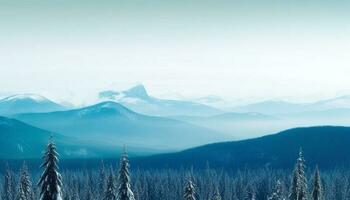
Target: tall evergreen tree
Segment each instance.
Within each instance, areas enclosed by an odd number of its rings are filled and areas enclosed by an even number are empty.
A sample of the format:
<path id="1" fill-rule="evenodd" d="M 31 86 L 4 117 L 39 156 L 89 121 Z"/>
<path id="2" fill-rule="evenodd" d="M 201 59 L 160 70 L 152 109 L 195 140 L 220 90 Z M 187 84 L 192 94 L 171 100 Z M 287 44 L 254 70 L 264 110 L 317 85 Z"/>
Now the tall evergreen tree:
<path id="1" fill-rule="evenodd" d="M 109 176 L 107 181 L 106 190 L 104 195 L 103 200 L 117 200 L 116 189 L 115 179 L 113 169 L 111 168 Z"/>
<path id="2" fill-rule="evenodd" d="M 276 185 L 274 189 L 274 191 L 271 195 L 271 196 L 268 197 L 268 200 L 285 200 L 285 198 L 283 196 L 283 187 L 281 182 L 279 181 L 281 180 L 277 180 Z"/>
<path id="3" fill-rule="evenodd" d="M 92 180 L 92 176 L 89 172 L 86 182 L 85 189 L 85 200 L 94 200 L 95 198 L 94 191 L 95 191 L 93 187 L 94 187 L 93 178 Z"/>
<path id="4" fill-rule="evenodd" d="M 3 191 L 2 199 L 5 200 L 13 200 L 13 193 L 12 189 L 13 187 L 12 183 L 13 185 L 12 179 L 13 181 L 12 174 L 12 173 L 8 165 L 7 164 L 6 169 L 4 176 L 4 180 Z"/>
<path id="5" fill-rule="evenodd" d="M 248 185 L 248 187 L 246 189 L 244 199 L 247 200 L 254 200 L 256 199 L 256 195 L 255 190 L 252 185 Z"/>
<path id="6" fill-rule="evenodd" d="M 297 168 L 296 166 L 293 172 L 292 182 L 291 183 L 289 196 L 289 200 L 298 200 L 299 186 L 299 175 L 297 169 Z"/>
<path id="7" fill-rule="evenodd" d="M 318 167 L 316 167 L 316 168 L 313 179 L 313 185 L 312 196 L 312 200 L 324 200 L 323 191 L 322 183 L 321 180 L 320 173 L 318 169 Z"/>
<path id="8" fill-rule="evenodd" d="M 302 149 L 300 149 L 298 161 L 297 163 L 298 163 L 299 181 L 299 193 L 298 200 L 304 200 L 308 199 L 308 190 L 307 181 L 305 173 L 305 161 L 303 155 Z"/>
<path id="9" fill-rule="evenodd" d="M 302 149 L 300 149 L 299 154 L 296 165 L 294 170 L 293 175 L 290 192 L 289 197 L 290 200 L 306 200 L 308 197 L 307 180 L 305 174 L 305 161 L 303 156 Z"/>
<path id="10" fill-rule="evenodd" d="M 222 200 L 219 189 L 217 186 L 214 191 L 214 193 L 211 199 L 212 200 Z"/>
<path id="11" fill-rule="evenodd" d="M 120 161 L 120 163 L 118 175 L 118 182 L 119 186 L 117 195 L 117 199 L 120 200 L 135 200 L 133 192 L 132 193 L 130 182 L 131 184 L 129 168 L 130 167 L 129 164 L 128 156 L 125 149 L 121 156 Z"/>
<path id="12" fill-rule="evenodd" d="M 56 151 L 56 147 L 53 141 L 52 137 L 51 137 L 49 142 L 44 156 L 43 157 L 44 162 L 41 166 L 44 170 L 41 176 L 38 184 L 40 187 L 40 200 L 62 200 L 61 190 L 62 184 L 61 176 L 58 171 L 58 160 L 59 162 L 58 156 L 59 156 L 57 152 Z"/>
<path id="13" fill-rule="evenodd" d="M 196 197 L 195 188 L 195 187 L 192 181 L 189 179 L 186 184 L 185 188 L 184 189 L 184 196 L 183 194 L 184 200 L 196 200 L 195 195 Z"/>
<path id="14" fill-rule="evenodd" d="M 106 181 L 107 183 L 106 178 L 105 169 L 103 160 L 101 160 L 101 164 L 99 169 L 98 186 L 98 192 L 101 197 L 104 195 L 106 188 Z"/>
<path id="15" fill-rule="evenodd" d="M 32 183 L 31 183 L 29 174 L 28 169 L 24 161 L 20 174 L 20 179 L 18 191 L 18 195 L 17 199 L 20 200 L 31 200 L 33 196 L 32 189 Z"/>

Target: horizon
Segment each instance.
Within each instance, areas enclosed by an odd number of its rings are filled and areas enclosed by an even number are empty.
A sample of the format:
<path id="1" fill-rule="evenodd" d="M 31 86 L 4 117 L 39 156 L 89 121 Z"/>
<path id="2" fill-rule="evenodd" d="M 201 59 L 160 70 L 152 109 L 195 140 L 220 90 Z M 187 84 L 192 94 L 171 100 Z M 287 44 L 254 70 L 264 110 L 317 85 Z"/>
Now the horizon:
<path id="1" fill-rule="evenodd" d="M 222 107 L 234 107 L 270 101 L 273 102 L 283 102 L 295 104 L 305 104 L 316 103 L 322 101 L 329 100 L 346 97 L 350 96 L 350 93 L 342 91 L 340 92 L 336 92 L 335 91 L 336 95 L 332 95 L 319 98 L 308 98 L 305 96 L 297 98 L 284 97 L 267 97 L 255 98 L 251 97 L 241 98 L 227 98 L 213 94 L 205 94 L 197 96 L 185 96 L 179 93 L 173 93 L 161 94 L 157 96 L 150 91 L 147 86 L 141 83 L 137 83 L 133 84 L 127 84 L 122 87 L 116 87 L 114 88 L 108 87 L 97 90 L 92 93 L 84 98 L 84 94 L 75 93 L 71 93 L 70 97 L 61 98 L 53 96 L 45 96 L 45 92 L 41 93 L 27 92 L 18 92 L 12 91 L 4 92 L 0 92 L 0 100 L 10 97 L 21 95 L 28 96 L 33 95 L 37 95 L 48 99 L 56 103 L 68 106 L 74 107 L 78 107 L 87 106 L 102 102 L 109 99 L 98 97 L 100 92 L 107 91 L 122 92 L 140 86 L 144 87 L 148 95 L 155 98 L 164 99 L 186 101 L 202 103 L 198 100 L 209 98 L 214 98 L 222 102 Z"/>

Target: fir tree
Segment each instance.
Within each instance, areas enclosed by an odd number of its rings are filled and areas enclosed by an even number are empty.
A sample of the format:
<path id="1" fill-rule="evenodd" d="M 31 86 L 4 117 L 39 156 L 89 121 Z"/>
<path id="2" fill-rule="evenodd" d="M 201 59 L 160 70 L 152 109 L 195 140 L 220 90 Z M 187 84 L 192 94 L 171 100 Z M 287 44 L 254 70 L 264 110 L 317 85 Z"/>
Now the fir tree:
<path id="1" fill-rule="evenodd" d="M 118 200 L 135 200 L 133 192 L 132 193 L 130 182 L 132 181 L 130 180 L 129 163 L 128 156 L 125 149 L 124 150 L 124 154 L 123 152 L 120 159 L 120 163 L 118 177 L 118 183 L 119 185 L 117 197 Z"/>
<path id="2" fill-rule="evenodd" d="M 320 173 L 318 169 L 318 167 L 317 166 L 314 174 L 313 182 L 312 199 L 313 200 L 324 200 L 323 191 L 323 189 L 321 181 Z"/>
<path id="3" fill-rule="evenodd" d="M 59 160 L 58 157 L 59 156 L 57 152 L 56 151 L 56 147 L 51 137 L 45 153 L 43 157 L 44 162 L 41 166 L 44 170 L 41 176 L 38 184 L 40 187 L 40 200 L 60 200 L 62 199 L 61 190 L 62 185 L 61 176 L 58 172 L 58 167 L 57 165 Z"/>
<path id="4" fill-rule="evenodd" d="M 255 200 L 256 198 L 255 190 L 254 189 L 252 185 L 249 185 L 246 190 L 246 193 L 244 197 L 245 200 Z"/>
<path id="5" fill-rule="evenodd" d="M 307 181 L 305 174 L 305 162 L 302 151 L 300 148 L 299 156 L 294 170 L 293 175 L 290 192 L 289 197 L 290 200 L 305 200 L 308 198 Z"/>
<path id="6" fill-rule="evenodd" d="M 104 163 L 102 159 L 101 162 L 101 163 L 99 171 L 98 188 L 99 195 L 102 196 L 103 196 L 106 189 L 106 177 Z"/>
<path id="7" fill-rule="evenodd" d="M 305 174 L 305 161 L 303 156 L 302 149 L 300 149 L 298 161 L 298 165 L 299 181 L 299 193 L 298 200 L 306 200 L 308 197 L 308 193 L 307 180 Z"/>
<path id="8" fill-rule="evenodd" d="M 215 188 L 214 193 L 211 199 L 212 200 L 222 200 L 218 187 L 216 187 L 216 190 Z"/>
<path id="9" fill-rule="evenodd" d="M 190 180 L 188 180 L 185 187 L 184 192 L 184 196 L 183 194 L 184 200 L 196 200 L 195 195 L 196 195 L 195 191 L 195 187 L 192 181 Z"/>
<path id="10" fill-rule="evenodd" d="M 277 180 L 276 185 L 274 191 L 270 197 L 268 197 L 268 200 L 285 200 L 285 198 L 283 196 L 283 187 L 281 182 L 279 181 L 281 180 Z"/>
<path id="11" fill-rule="evenodd" d="M 12 172 L 10 170 L 8 165 L 7 164 L 5 173 L 4 178 L 3 192 L 2 199 L 5 200 L 13 200 L 13 194 L 12 187 L 13 189 L 12 183 L 13 185 L 12 180 L 13 180 L 12 176 Z"/>
<path id="12" fill-rule="evenodd" d="M 18 191 L 18 195 L 17 199 L 20 200 L 31 200 L 33 196 L 32 189 L 32 182 L 31 184 L 29 173 L 27 167 L 25 163 L 23 163 L 23 166 L 21 170 L 20 177 L 19 187 Z"/>
<path id="13" fill-rule="evenodd" d="M 117 200 L 116 191 L 116 189 L 115 178 L 113 174 L 113 170 L 111 168 L 110 172 L 107 182 L 106 190 L 104 196 L 103 200 Z"/>
<path id="14" fill-rule="evenodd" d="M 95 199 L 93 185 L 92 175 L 90 174 L 88 174 L 87 180 L 85 188 L 86 188 L 85 193 L 85 200 L 93 200 Z"/>

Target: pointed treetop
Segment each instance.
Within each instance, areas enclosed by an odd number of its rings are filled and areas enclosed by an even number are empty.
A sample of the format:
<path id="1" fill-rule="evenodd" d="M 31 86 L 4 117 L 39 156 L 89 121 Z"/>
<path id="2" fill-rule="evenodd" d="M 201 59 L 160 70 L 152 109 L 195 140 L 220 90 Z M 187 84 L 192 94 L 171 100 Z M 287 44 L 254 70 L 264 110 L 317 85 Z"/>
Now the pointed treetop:
<path id="1" fill-rule="evenodd" d="M 299 152 L 299 157 L 303 157 L 303 152 L 302 147 L 300 147 Z"/>

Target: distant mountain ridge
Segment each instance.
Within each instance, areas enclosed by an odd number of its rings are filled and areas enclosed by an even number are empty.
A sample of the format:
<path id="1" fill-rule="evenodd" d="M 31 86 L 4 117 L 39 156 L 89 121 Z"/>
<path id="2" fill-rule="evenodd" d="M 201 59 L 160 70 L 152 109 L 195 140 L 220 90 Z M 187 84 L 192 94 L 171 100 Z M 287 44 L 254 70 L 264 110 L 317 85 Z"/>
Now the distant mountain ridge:
<path id="1" fill-rule="evenodd" d="M 119 103 L 139 113 L 156 116 L 184 115 L 208 116 L 222 113 L 222 111 L 216 108 L 212 107 L 202 104 L 189 101 L 160 99 L 153 97 L 149 96 L 144 86 L 142 85 L 138 85 L 127 90 L 121 92 L 109 90 L 100 92 L 99 97 L 103 100 L 111 100 Z"/>
<path id="2" fill-rule="evenodd" d="M 209 144 L 175 153 L 164 154 L 140 158 L 135 158 L 135 163 L 140 166 L 158 168 L 191 167 L 195 167 L 204 168 L 208 163 L 213 167 L 234 169 L 255 168 L 267 167 L 278 168 L 292 168 L 298 154 L 299 148 L 303 149 L 308 166 L 313 166 L 318 165 L 322 168 L 332 168 L 337 167 L 350 166 L 349 148 L 350 144 L 350 127 L 340 127 L 324 126 L 320 127 L 296 128 L 280 132 L 280 133 L 247 140 Z"/>
<path id="3" fill-rule="evenodd" d="M 49 112 L 62 110 L 66 109 L 64 107 L 42 96 L 34 94 L 19 94 L 15 95 L 9 96 L 0 100 L 0 115 L 11 115 L 19 113 L 25 113 L 32 112 L 30 113 L 45 112 Z"/>
<path id="4" fill-rule="evenodd" d="M 112 152 L 112 147 L 105 145 L 104 147 L 89 142 L 83 139 L 78 139 L 61 135 L 56 133 L 51 132 L 29 125 L 17 120 L 4 117 L 0 117 L 0 145 L 2 150 L 0 152 L 0 159 L 25 159 L 40 158 L 51 136 L 52 136 L 59 149 L 61 157 L 66 158 L 85 158 L 107 156 Z"/>
<path id="5" fill-rule="evenodd" d="M 135 146 L 166 150 L 184 148 L 202 144 L 214 141 L 223 141 L 224 137 L 221 133 L 184 122 L 176 120 L 160 117 L 156 117 L 139 114 L 115 102 L 108 101 L 94 105 L 78 109 L 46 113 L 31 113 L 14 115 L 13 117 L 29 124 L 64 135 L 72 137 L 81 137 L 98 141 L 109 143 L 127 144 Z"/>
<path id="6" fill-rule="evenodd" d="M 310 103 L 291 103 L 286 101 L 278 100 L 270 100 L 249 104 L 241 106 L 235 107 L 231 110 L 238 112 L 257 112 L 267 114 L 280 114 L 297 113 L 317 111 L 322 111 L 335 109 L 339 109 L 350 108 L 350 96 L 342 96 L 339 97 L 323 100 L 318 101 Z"/>

